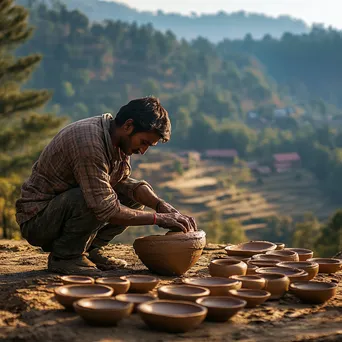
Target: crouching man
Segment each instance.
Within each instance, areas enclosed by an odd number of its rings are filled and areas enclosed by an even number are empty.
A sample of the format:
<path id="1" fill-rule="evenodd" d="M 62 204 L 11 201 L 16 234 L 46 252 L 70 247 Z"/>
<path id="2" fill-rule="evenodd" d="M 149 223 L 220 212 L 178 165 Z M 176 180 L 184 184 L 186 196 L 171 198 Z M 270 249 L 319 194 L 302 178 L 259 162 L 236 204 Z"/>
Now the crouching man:
<path id="1" fill-rule="evenodd" d="M 171 124 L 167 112 L 156 98 L 147 97 L 133 100 L 121 108 L 114 119 L 110 114 L 92 117 L 70 124 L 61 130 L 43 150 L 38 160 L 33 166 L 31 175 L 22 186 L 21 197 L 16 203 L 16 218 L 21 230 L 22 235 L 30 244 L 41 247 L 44 251 L 49 252 L 48 269 L 52 272 L 67 274 L 101 275 L 101 270 L 126 266 L 125 260 L 109 258 L 103 253 L 103 248 L 116 236 L 121 233 L 129 226 L 139 226 L 156 224 L 162 228 L 178 229 L 185 232 L 197 229 L 194 219 L 182 214 L 155 194 L 151 186 L 146 181 L 138 181 L 130 177 L 131 171 L 129 156 L 133 154 L 144 154 L 150 146 L 155 146 L 159 141 L 166 142 L 171 138 Z M 156 212 L 143 212 L 144 205 Z"/>

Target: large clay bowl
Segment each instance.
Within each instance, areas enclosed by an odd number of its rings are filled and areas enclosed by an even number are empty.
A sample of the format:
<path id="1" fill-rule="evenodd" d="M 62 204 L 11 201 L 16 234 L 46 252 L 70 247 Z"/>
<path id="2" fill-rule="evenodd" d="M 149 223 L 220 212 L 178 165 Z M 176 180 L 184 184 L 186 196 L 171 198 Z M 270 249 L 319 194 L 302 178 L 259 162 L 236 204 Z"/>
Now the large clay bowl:
<path id="1" fill-rule="evenodd" d="M 264 290 L 270 292 L 271 294 L 270 300 L 271 299 L 280 299 L 285 293 L 289 288 L 290 280 L 286 275 L 282 274 L 271 273 L 269 274 L 263 274 L 262 277 L 264 278 L 265 282 L 265 286 Z"/>
<path id="2" fill-rule="evenodd" d="M 210 295 L 209 289 L 202 287 L 190 285 L 165 285 L 157 289 L 159 299 L 173 300 L 190 301 L 195 302 L 196 299 Z"/>
<path id="3" fill-rule="evenodd" d="M 277 246 L 274 244 L 270 242 L 264 241 L 250 241 L 250 242 L 238 244 L 239 245 L 230 245 L 225 248 L 226 253 L 231 256 L 237 255 L 252 256 L 256 254 L 268 252 L 267 251 L 275 250 Z"/>
<path id="4" fill-rule="evenodd" d="M 256 270 L 257 274 L 261 275 L 265 274 L 276 273 L 286 275 L 290 280 L 290 282 L 301 281 L 306 281 L 308 276 L 308 273 L 303 270 L 294 268 L 280 266 L 276 266 L 274 267 L 270 267 L 260 268 Z"/>
<path id="5" fill-rule="evenodd" d="M 285 261 L 277 264 L 277 266 L 282 266 L 294 268 L 301 269 L 308 273 L 308 276 L 306 280 L 310 280 L 314 278 L 318 273 L 319 269 L 319 264 L 315 262 L 305 261 L 294 262 L 290 261 Z"/>
<path id="6" fill-rule="evenodd" d="M 228 320 L 236 314 L 247 305 L 246 301 L 238 298 L 217 296 L 207 297 L 196 299 L 196 303 L 201 305 L 207 308 L 208 312 L 206 318 L 208 321 L 224 322 Z"/>
<path id="7" fill-rule="evenodd" d="M 249 260 L 248 264 L 253 265 L 259 267 L 270 267 L 275 266 L 281 261 L 278 259 L 254 259 L 250 261 Z"/>
<path id="8" fill-rule="evenodd" d="M 225 296 L 229 295 L 229 290 L 234 289 L 241 289 L 241 282 L 237 280 L 220 277 L 209 277 L 207 278 L 187 278 L 183 279 L 183 283 L 194 286 L 198 286 L 206 288 L 210 291 L 210 296 Z"/>
<path id="9" fill-rule="evenodd" d="M 334 273 L 338 271 L 342 268 L 342 261 L 341 259 L 327 258 L 313 258 L 306 260 L 309 261 L 315 262 L 319 264 L 319 273 Z"/>
<path id="10" fill-rule="evenodd" d="M 193 329 L 200 325 L 207 315 L 207 308 L 197 304 L 183 301 L 178 301 L 158 300 L 156 301 L 143 303 L 138 308 L 139 314 L 145 323 L 152 329 L 175 333 L 183 333 Z"/>
<path id="11" fill-rule="evenodd" d="M 73 302 L 83 298 L 111 297 L 113 293 L 113 289 L 107 286 L 101 285 L 96 285 L 93 284 L 89 285 L 66 285 L 55 288 L 55 296 L 58 302 L 66 308 L 69 309 L 73 309 Z"/>
<path id="12" fill-rule="evenodd" d="M 274 259 L 279 259 L 283 261 L 299 261 L 299 257 L 297 253 L 295 251 L 289 250 L 274 250 L 276 251 L 270 251 L 265 253 L 274 257 L 276 258 Z"/>
<path id="13" fill-rule="evenodd" d="M 228 278 L 233 275 L 245 275 L 247 271 L 247 264 L 241 261 L 234 259 L 228 258 L 224 258 L 226 259 L 216 259 L 211 261 L 208 268 L 209 270 L 210 275 L 214 277 L 224 277 Z"/>
<path id="14" fill-rule="evenodd" d="M 238 290 L 231 290 L 229 291 L 232 296 L 247 301 L 246 308 L 252 308 L 263 303 L 268 299 L 270 298 L 271 294 L 270 292 L 263 290 L 242 289 Z"/>
<path id="15" fill-rule="evenodd" d="M 265 280 L 263 277 L 256 275 L 243 275 L 245 276 L 239 275 L 238 275 L 231 276 L 231 279 L 241 281 L 242 285 L 241 287 L 243 288 L 250 289 L 263 289 L 265 286 Z"/>
<path id="16" fill-rule="evenodd" d="M 141 304 L 145 302 L 149 302 L 153 300 L 157 300 L 157 298 L 155 295 L 151 294 L 131 293 L 127 293 L 129 294 L 120 294 L 115 297 L 116 300 L 119 301 L 126 303 L 132 303 L 133 305 L 133 313 L 137 312 L 137 307 Z"/>
<path id="17" fill-rule="evenodd" d="M 132 313 L 133 307 L 133 303 L 127 303 L 118 301 L 112 298 L 84 298 L 73 303 L 73 306 L 77 314 L 78 314 L 88 323 L 92 325 L 102 325 L 107 326 L 116 325 L 118 321 L 122 320 L 123 318 L 127 317 Z"/>
<path id="18" fill-rule="evenodd" d="M 293 294 L 305 302 L 317 304 L 323 303 L 327 301 L 336 295 L 337 288 L 337 284 L 333 283 L 322 282 L 314 281 L 307 282 L 297 282 L 290 284 L 290 289 Z"/>
<path id="19" fill-rule="evenodd" d="M 94 284 L 95 281 L 94 280 L 92 277 L 76 275 L 69 275 L 65 276 L 61 276 L 61 279 L 64 285 L 81 284 L 81 285 L 90 284 Z"/>
<path id="20" fill-rule="evenodd" d="M 127 292 L 129 290 L 130 286 L 130 281 L 127 279 L 122 279 L 119 277 L 102 277 L 104 278 L 100 278 L 96 279 L 96 283 L 102 285 L 106 285 L 114 289 L 114 295 L 123 294 Z"/>
<path id="21" fill-rule="evenodd" d="M 127 279 L 130 283 L 129 292 L 138 293 L 146 293 L 152 290 L 157 286 L 160 281 L 161 280 L 153 276 L 143 275 L 126 275 L 128 276 L 124 276 L 120 277 L 121 279 L 126 281 Z"/>
<path id="22" fill-rule="evenodd" d="M 140 259 L 150 271 L 162 275 L 166 275 L 170 276 L 175 275 L 181 276 L 196 263 L 201 255 L 206 244 L 205 231 L 196 231 L 198 232 L 180 233 L 161 235 L 154 235 L 136 239 L 133 245 L 136 253 Z"/>
<path id="23" fill-rule="evenodd" d="M 297 253 L 299 257 L 299 261 L 305 261 L 313 257 L 313 251 L 309 249 L 299 248 L 286 248 L 286 250 L 290 250 L 295 252 Z"/>

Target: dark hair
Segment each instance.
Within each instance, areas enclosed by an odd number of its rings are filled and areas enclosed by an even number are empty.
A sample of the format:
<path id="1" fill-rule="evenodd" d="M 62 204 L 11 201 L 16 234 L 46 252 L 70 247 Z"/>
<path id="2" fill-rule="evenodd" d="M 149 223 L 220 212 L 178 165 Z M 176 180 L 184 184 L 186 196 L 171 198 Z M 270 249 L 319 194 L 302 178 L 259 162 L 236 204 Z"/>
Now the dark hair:
<path id="1" fill-rule="evenodd" d="M 159 99 L 152 97 L 145 97 L 132 100 L 127 104 L 121 107 L 115 118 L 115 123 L 120 127 L 129 119 L 133 119 L 134 130 L 132 134 L 140 132 L 146 132 L 154 130 L 160 135 L 162 143 L 170 140 L 171 132 L 171 123 L 167 111 L 160 103 Z"/>

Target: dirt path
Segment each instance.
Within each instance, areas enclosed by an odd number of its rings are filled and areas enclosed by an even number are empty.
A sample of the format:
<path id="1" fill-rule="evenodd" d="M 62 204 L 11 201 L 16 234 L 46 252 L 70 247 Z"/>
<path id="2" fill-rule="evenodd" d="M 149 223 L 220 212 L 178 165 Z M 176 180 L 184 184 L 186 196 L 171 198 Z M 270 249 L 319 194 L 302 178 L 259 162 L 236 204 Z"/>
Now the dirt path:
<path id="1" fill-rule="evenodd" d="M 274 302 L 270 301 L 255 309 L 246 309 L 240 313 L 227 323 L 205 323 L 195 330 L 184 334 L 172 335 L 149 330 L 144 324 L 138 315 L 134 315 L 120 322 L 117 327 L 105 328 L 100 328 L 88 326 L 74 313 L 67 312 L 54 300 L 53 289 L 60 284 L 58 276 L 52 274 L 45 271 L 47 255 L 23 242 L 9 241 L 0 240 L 0 341 L 56 341 L 60 342 L 65 341 L 81 342 L 94 341 L 98 342 L 121 341 L 227 341 L 235 340 L 242 341 L 342 341 L 342 285 L 339 285 L 338 294 L 335 298 L 324 305 L 309 305 L 300 303 L 296 298 L 288 293 L 282 300 Z M 113 245 L 109 252 L 126 259 L 130 266 L 126 271 L 117 271 L 118 275 L 129 273 L 149 273 L 139 261 L 133 251 L 132 247 L 123 245 Z M 213 254 L 221 254 L 225 252 L 218 246 L 210 246 L 204 253 L 198 263 L 188 272 L 186 276 L 206 276 L 208 262 Z M 325 276 L 325 280 L 339 282 L 342 278 L 342 271 L 338 274 Z M 162 277 L 162 283 L 179 282 L 180 279 Z"/>

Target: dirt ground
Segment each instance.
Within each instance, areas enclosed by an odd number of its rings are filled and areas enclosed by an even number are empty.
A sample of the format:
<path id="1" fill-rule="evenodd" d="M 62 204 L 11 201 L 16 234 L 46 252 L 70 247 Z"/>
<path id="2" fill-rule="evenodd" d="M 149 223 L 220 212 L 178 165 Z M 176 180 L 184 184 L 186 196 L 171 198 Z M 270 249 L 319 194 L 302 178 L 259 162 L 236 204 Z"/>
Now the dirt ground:
<path id="1" fill-rule="evenodd" d="M 47 254 L 23 242 L 0 240 L 0 341 L 66 341 L 81 342 L 94 341 L 98 342 L 121 341 L 233 341 L 342 341 L 342 286 L 340 282 L 337 296 L 323 305 L 312 305 L 304 304 L 290 294 L 286 294 L 284 298 L 279 301 L 269 301 L 257 308 L 243 310 L 230 321 L 225 323 L 211 323 L 205 322 L 195 330 L 182 334 L 171 334 L 156 332 L 148 329 L 138 315 L 134 315 L 120 322 L 117 327 L 102 328 L 89 326 L 79 317 L 74 313 L 66 311 L 55 301 L 53 291 L 55 287 L 61 284 L 57 275 L 46 272 Z M 107 249 L 109 253 L 127 260 L 129 264 L 129 269 L 117 271 L 118 276 L 129 273 L 149 273 L 136 256 L 131 246 L 121 245 L 114 245 Z M 199 261 L 185 276 L 206 276 L 208 263 L 214 254 L 224 254 L 223 246 L 216 246 L 210 245 L 205 250 Z M 337 274 L 321 276 L 317 278 L 338 283 L 342 278 L 342 271 Z M 179 278 L 172 278 L 162 277 L 162 284 L 181 281 Z"/>

